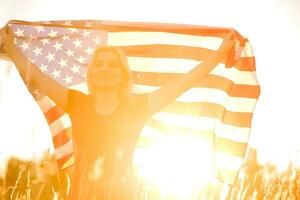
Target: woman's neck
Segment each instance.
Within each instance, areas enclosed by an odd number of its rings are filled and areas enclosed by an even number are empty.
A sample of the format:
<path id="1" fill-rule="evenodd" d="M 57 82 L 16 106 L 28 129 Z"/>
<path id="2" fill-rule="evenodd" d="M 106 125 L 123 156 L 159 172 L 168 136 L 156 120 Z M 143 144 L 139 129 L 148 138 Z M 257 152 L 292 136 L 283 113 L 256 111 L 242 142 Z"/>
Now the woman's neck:
<path id="1" fill-rule="evenodd" d="M 112 113 L 118 107 L 120 103 L 119 96 L 119 91 L 116 89 L 112 89 L 114 90 L 102 90 L 96 91 L 94 102 L 95 108 L 98 114 L 103 115 L 108 115 Z"/>

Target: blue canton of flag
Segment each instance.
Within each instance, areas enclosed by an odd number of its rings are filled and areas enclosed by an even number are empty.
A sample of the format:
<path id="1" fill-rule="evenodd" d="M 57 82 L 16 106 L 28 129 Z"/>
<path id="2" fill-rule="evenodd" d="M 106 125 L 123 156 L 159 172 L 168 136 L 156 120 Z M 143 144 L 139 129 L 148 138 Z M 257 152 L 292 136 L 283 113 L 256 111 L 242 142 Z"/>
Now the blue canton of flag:
<path id="1" fill-rule="evenodd" d="M 86 67 L 96 47 L 106 44 L 107 39 L 107 35 L 105 31 L 97 30 L 70 28 L 46 26 L 31 26 L 16 24 L 11 27 L 16 37 L 14 43 L 23 51 L 21 52 L 33 63 L 39 67 L 41 71 L 65 86 L 70 87 L 85 82 L 85 75 Z"/>

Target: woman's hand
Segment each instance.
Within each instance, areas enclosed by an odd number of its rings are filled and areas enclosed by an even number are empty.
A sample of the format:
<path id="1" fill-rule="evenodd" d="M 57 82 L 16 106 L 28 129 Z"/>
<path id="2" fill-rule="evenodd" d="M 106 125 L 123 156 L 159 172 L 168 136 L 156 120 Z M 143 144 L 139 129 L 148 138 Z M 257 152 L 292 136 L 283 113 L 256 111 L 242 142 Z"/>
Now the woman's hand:
<path id="1" fill-rule="evenodd" d="M 233 38 L 234 36 L 234 31 L 232 31 L 226 36 L 225 36 L 222 43 L 216 52 L 217 53 L 213 56 L 216 57 L 220 56 L 224 58 L 226 58 L 224 57 L 229 54 L 227 53 L 231 51 L 234 50 L 236 42 L 235 42 Z"/>
<path id="2" fill-rule="evenodd" d="M 1 30 L 0 28 L 0 59 L 9 59 L 9 58 L 5 50 L 6 34 L 6 28 L 2 28 Z"/>

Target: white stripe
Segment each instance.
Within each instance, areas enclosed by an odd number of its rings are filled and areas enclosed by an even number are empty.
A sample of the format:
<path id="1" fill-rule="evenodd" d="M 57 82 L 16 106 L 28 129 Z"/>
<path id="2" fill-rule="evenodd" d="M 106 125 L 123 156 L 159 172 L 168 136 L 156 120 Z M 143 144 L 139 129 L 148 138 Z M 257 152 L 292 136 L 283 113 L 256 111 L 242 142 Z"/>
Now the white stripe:
<path id="1" fill-rule="evenodd" d="M 254 57 L 254 55 L 252 47 L 250 43 L 248 41 L 245 45 L 245 46 L 242 52 L 241 53 L 241 57 Z"/>
<path id="2" fill-rule="evenodd" d="M 84 93 L 85 94 L 89 94 L 88 89 L 86 82 L 82 82 L 84 83 L 77 84 L 70 87 L 70 89 L 78 90 L 79 91 Z"/>
<path id="3" fill-rule="evenodd" d="M 198 133 L 194 136 L 205 137 L 209 136 L 207 135 L 206 134 L 208 133 L 215 134 L 220 137 L 223 138 L 233 141 L 243 143 L 247 143 L 249 138 L 250 130 L 250 128 L 248 128 L 238 127 L 221 123 L 221 121 L 216 121 L 216 126 L 206 130 L 202 129 L 197 131 Z M 142 132 L 141 137 L 156 137 L 162 134 L 162 130 L 152 127 L 146 123 Z M 178 129 L 178 134 L 190 135 L 189 134 L 189 133 L 194 131 L 190 126 L 185 128 L 188 128 L 182 132 Z M 175 129 L 176 132 L 176 128 L 175 128 L 169 131 L 175 134 L 174 129 Z M 177 124 L 173 123 L 171 123 L 170 122 L 171 128 L 173 124 L 178 126 L 178 122 Z M 201 135 L 201 132 L 205 134 L 205 136 Z M 209 121 L 211 119 L 205 119 Z M 184 126 L 188 126 L 185 123 Z M 192 130 L 190 132 L 188 130 Z"/>
<path id="4" fill-rule="evenodd" d="M 46 96 L 43 97 L 39 100 L 37 102 L 43 112 L 44 113 L 45 113 L 55 106 L 55 104 L 51 99 Z"/>
<path id="5" fill-rule="evenodd" d="M 68 159 L 67 162 L 66 161 L 60 169 L 63 169 L 70 166 L 74 165 L 75 161 L 74 159 L 74 155 L 72 155 L 71 158 Z"/>
<path id="6" fill-rule="evenodd" d="M 70 119 L 67 114 L 64 114 L 64 115 L 57 119 L 52 123 L 49 126 L 51 131 L 52 137 L 54 137 L 65 129 L 71 126 L 71 122 Z"/>
<path id="7" fill-rule="evenodd" d="M 186 73 L 192 69 L 197 65 L 201 63 L 201 61 L 194 60 L 190 59 L 170 58 L 154 58 L 142 57 L 128 56 L 128 62 L 131 70 L 134 71 L 146 72 L 150 72 L 181 73 Z"/>
<path id="8" fill-rule="evenodd" d="M 210 74 L 212 74 L 220 76 L 232 81 L 236 84 L 253 85 L 258 85 L 258 81 L 257 81 L 255 72 L 243 71 L 238 70 L 238 69 L 233 67 L 229 68 L 226 68 L 224 64 L 219 64 L 216 68 L 211 71 Z"/>
<path id="9" fill-rule="evenodd" d="M 223 153 L 219 152 L 215 152 L 215 157 L 216 165 L 225 169 L 233 170 L 234 171 L 238 171 L 240 168 L 243 161 L 243 158 L 235 156 L 233 156 Z"/>
<path id="10" fill-rule="evenodd" d="M 218 37 L 204 36 L 199 36 L 184 34 L 173 33 L 159 32 L 140 32 L 135 31 L 131 32 L 112 32 L 108 33 L 108 38 L 107 43 L 108 45 L 121 46 L 139 45 L 156 44 L 163 44 L 180 45 L 205 48 L 213 50 L 217 50 L 220 46 L 223 40 L 223 39 Z"/>
<path id="11" fill-rule="evenodd" d="M 154 58 L 132 57 L 128 57 L 129 64 L 132 71 L 143 72 L 171 73 L 180 73 L 184 74 L 188 72 L 202 62 L 189 59 L 165 58 Z M 236 84 L 254 85 L 258 85 L 255 72 L 249 71 L 241 71 L 234 67 L 228 68 L 222 63 L 220 63 L 209 73 L 220 76 L 232 81 Z"/>
<path id="12" fill-rule="evenodd" d="M 60 159 L 69 154 L 73 152 L 73 149 L 72 140 L 69 140 L 67 143 L 55 149 L 55 155 L 57 159 Z"/>
<path id="13" fill-rule="evenodd" d="M 215 134 L 220 137 L 228 139 L 234 141 L 243 143 L 247 143 L 248 141 L 250 132 L 250 128 L 246 128 L 238 127 L 226 124 L 220 123 L 219 122 L 215 130 Z"/>
<path id="14" fill-rule="evenodd" d="M 258 99 L 251 98 L 235 97 L 231 97 L 224 91 L 219 89 L 211 88 L 192 88 L 180 95 L 176 100 L 178 102 L 208 102 L 217 104 L 223 106 L 226 110 L 234 112 L 243 112 L 252 113 L 255 107 L 257 100 Z M 159 88 L 159 87 L 141 85 L 135 84 L 133 90 L 134 88 L 134 93 L 140 94 L 143 93 L 148 93 L 153 91 Z"/>
<path id="15" fill-rule="evenodd" d="M 147 125 L 148 124 L 145 124 L 141 132 L 140 137 L 153 138 L 158 138 L 162 136 L 161 133 L 161 131 L 157 130 L 157 129 Z"/>
<path id="16" fill-rule="evenodd" d="M 173 114 L 162 112 L 160 112 L 155 114 L 152 118 L 161 122 L 161 123 L 173 126 L 179 126 L 201 131 L 213 131 L 217 130 L 217 127 L 228 125 L 223 123 L 220 119 L 208 117 L 200 116 L 191 116 L 180 114 Z M 246 134 L 246 131 L 251 129 L 249 128 L 233 126 L 235 127 L 234 132 L 234 134 Z M 227 135 L 223 133 L 218 130 L 218 133 L 223 135 Z M 229 128 L 227 130 L 223 130 L 221 131 L 225 131 L 229 130 Z M 245 139 L 243 136 L 241 139 Z"/>

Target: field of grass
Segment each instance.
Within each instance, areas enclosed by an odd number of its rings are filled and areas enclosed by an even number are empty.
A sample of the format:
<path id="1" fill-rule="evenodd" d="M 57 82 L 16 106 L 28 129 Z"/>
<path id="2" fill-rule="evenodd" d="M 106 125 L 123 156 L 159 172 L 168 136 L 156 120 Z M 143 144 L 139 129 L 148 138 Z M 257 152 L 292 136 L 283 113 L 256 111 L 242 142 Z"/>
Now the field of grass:
<path id="1" fill-rule="evenodd" d="M 235 185 L 231 187 L 219 183 L 208 184 L 205 188 L 202 188 L 194 199 L 211 199 L 215 200 L 219 199 L 234 200 L 240 199 L 245 200 L 255 199 L 262 200 L 295 200 L 300 199 L 300 170 L 292 165 L 285 171 L 279 172 L 273 164 L 260 165 L 251 162 L 250 164 L 243 166 Z M 0 199 L 7 200 L 17 200 L 41 199 L 45 200 L 60 199 L 66 199 L 68 193 L 70 189 L 70 182 L 66 173 L 57 170 L 54 157 L 47 156 L 39 163 L 34 163 L 30 161 L 23 161 L 12 157 L 7 164 L 7 169 L 4 176 L 0 178 Z M 176 200 L 180 198 L 155 194 L 155 190 L 151 189 L 145 189 L 139 199 L 172 199 Z"/>

